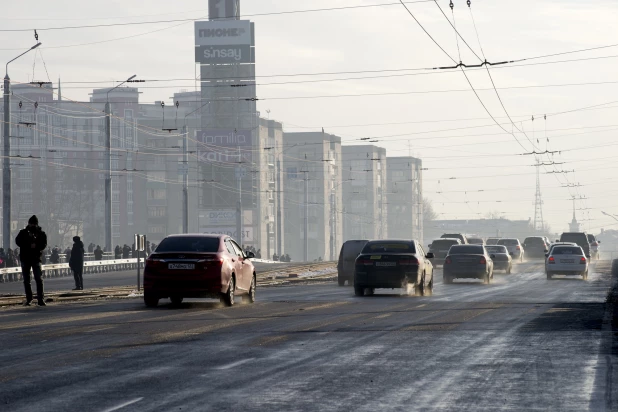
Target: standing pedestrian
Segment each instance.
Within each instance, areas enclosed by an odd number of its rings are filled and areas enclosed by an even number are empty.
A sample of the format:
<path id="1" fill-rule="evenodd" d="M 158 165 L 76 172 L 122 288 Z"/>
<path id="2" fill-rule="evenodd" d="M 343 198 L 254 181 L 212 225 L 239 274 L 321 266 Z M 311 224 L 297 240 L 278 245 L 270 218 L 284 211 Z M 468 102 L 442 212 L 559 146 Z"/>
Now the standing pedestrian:
<path id="1" fill-rule="evenodd" d="M 119 245 L 116 245 L 115 249 L 114 250 L 114 258 L 116 259 L 120 259 L 122 255 L 121 249 Z"/>
<path id="2" fill-rule="evenodd" d="M 38 218 L 34 215 L 29 219 L 27 227 L 21 230 L 16 238 L 16 243 L 20 249 L 20 258 L 26 296 L 25 306 L 30 306 L 33 298 L 30 273 L 33 272 L 37 288 L 37 298 L 39 306 L 46 306 L 44 299 L 43 281 L 41 270 L 41 256 L 42 252 L 47 246 L 47 237 L 45 233 L 38 224 Z"/>
<path id="3" fill-rule="evenodd" d="M 50 257 L 50 263 L 55 265 L 60 263 L 60 259 L 58 247 L 57 246 L 52 249 L 52 251 Z M 59 273 L 57 269 L 54 269 L 54 277 L 58 277 Z"/>
<path id="4" fill-rule="evenodd" d="M 83 276 L 84 254 L 84 245 L 79 236 L 75 236 L 73 239 L 74 243 L 71 251 L 71 255 L 69 265 L 73 273 L 75 281 L 75 290 L 83 290 Z"/>
<path id="5" fill-rule="evenodd" d="M 65 263 L 69 263 L 71 258 L 71 249 L 67 247 L 64 252 L 65 256 Z"/>
<path id="6" fill-rule="evenodd" d="M 122 251 L 122 255 L 123 259 L 130 259 L 131 249 L 126 243 L 123 247 Z"/>
<path id="7" fill-rule="evenodd" d="M 97 245 L 96 248 L 93 253 L 96 261 L 101 261 L 103 257 L 103 250 L 102 250 L 100 245 Z"/>

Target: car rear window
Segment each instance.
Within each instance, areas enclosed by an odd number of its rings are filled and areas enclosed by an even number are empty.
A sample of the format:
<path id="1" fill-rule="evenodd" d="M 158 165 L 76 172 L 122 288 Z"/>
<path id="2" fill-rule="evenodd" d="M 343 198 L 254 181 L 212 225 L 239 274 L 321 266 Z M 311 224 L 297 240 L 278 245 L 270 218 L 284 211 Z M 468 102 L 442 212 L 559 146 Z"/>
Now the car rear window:
<path id="1" fill-rule="evenodd" d="M 484 247 L 482 246 L 470 245 L 455 245 L 450 248 L 449 253 L 450 255 L 459 254 L 484 254 Z"/>
<path id="2" fill-rule="evenodd" d="M 431 247 L 434 248 L 443 248 L 447 249 L 451 247 L 453 245 L 459 244 L 460 243 L 456 240 L 436 240 L 432 243 Z"/>
<path id="3" fill-rule="evenodd" d="M 205 237 L 201 237 L 197 236 L 193 237 L 184 237 L 170 237 L 163 239 L 156 249 L 156 252 L 211 252 L 213 253 L 218 252 L 220 244 L 219 238 Z"/>
<path id="4" fill-rule="evenodd" d="M 415 253 L 415 249 L 413 244 L 406 242 L 390 242 L 386 241 L 384 242 L 376 242 L 368 243 L 364 248 L 362 252 L 363 253 Z"/>
<path id="5" fill-rule="evenodd" d="M 486 250 L 490 253 L 499 253 L 497 254 L 504 253 L 504 254 L 508 253 L 508 252 L 505 246 L 495 245 L 496 246 L 489 245 L 491 246 L 486 246 Z"/>
<path id="6" fill-rule="evenodd" d="M 529 245 L 542 245 L 545 243 L 544 239 L 536 237 L 525 238 L 524 244 Z"/>
<path id="7" fill-rule="evenodd" d="M 519 243 L 517 239 L 500 239 L 498 242 L 499 245 L 511 246 L 518 245 Z"/>
<path id="8" fill-rule="evenodd" d="M 552 252 L 552 255 L 583 255 L 583 251 L 582 251 L 581 247 L 580 247 L 558 246 L 560 247 L 555 247 Z"/>
<path id="9" fill-rule="evenodd" d="M 560 241 L 563 242 L 571 242 L 580 244 L 587 243 L 588 243 L 588 241 L 587 236 L 583 233 L 563 233 L 561 236 Z"/>
<path id="10" fill-rule="evenodd" d="M 367 241 L 352 241 L 344 243 L 342 250 L 343 259 L 349 262 L 354 262 L 359 254 L 360 254 L 364 246 L 366 245 Z"/>
<path id="11" fill-rule="evenodd" d="M 594 235 L 588 234 L 587 236 L 588 238 L 588 242 L 591 243 L 595 242 L 596 240 Z"/>
<path id="12" fill-rule="evenodd" d="M 473 244 L 480 244 L 480 245 L 484 244 L 484 243 L 483 239 L 479 238 L 468 238 L 468 243 Z"/>
<path id="13" fill-rule="evenodd" d="M 494 245 L 498 244 L 499 238 L 488 238 L 486 242 L 487 245 Z"/>

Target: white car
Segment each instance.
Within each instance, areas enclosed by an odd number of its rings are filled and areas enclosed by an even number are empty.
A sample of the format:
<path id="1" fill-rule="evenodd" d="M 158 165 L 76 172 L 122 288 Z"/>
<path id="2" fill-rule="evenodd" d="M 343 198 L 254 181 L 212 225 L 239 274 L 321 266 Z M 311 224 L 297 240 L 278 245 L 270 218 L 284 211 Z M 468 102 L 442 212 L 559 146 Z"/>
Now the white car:
<path id="1" fill-rule="evenodd" d="M 574 245 L 557 245 L 552 248 L 545 263 L 545 267 L 548 281 L 552 279 L 553 275 L 576 275 L 580 276 L 587 281 L 589 265 L 589 256 L 585 255 L 583 250 L 580 246 Z"/>
<path id="2" fill-rule="evenodd" d="M 518 260 L 521 262 L 524 260 L 525 252 L 523 247 L 518 239 L 514 238 L 503 238 L 497 241 L 497 245 L 501 245 L 506 247 L 509 253 L 512 257 L 513 261 Z"/>

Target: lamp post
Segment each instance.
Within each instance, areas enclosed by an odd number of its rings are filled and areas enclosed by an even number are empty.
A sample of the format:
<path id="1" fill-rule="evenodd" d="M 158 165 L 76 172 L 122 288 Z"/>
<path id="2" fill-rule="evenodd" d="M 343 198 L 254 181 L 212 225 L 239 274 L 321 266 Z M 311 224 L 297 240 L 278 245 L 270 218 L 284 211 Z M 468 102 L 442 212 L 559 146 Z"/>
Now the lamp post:
<path id="1" fill-rule="evenodd" d="M 11 239 L 11 182 L 10 159 L 10 127 L 11 123 L 10 116 L 10 78 L 8 74 L 8 65 L 30 51 L 39 47 L 42 43 L 38 42 L 28 50 L 6 63 L 4 83 L 4 126 L 3 130 L 4 146 L 3 173 L 3 180 L 2 184 L 3 192 L 3 246 L 5 250 L 10 247 Z"/>
<path id="2" fill-rule="evenodd" d="M 133 75 L 126 80 L 120 83 L 107 91 L 106 96 L 105 110 L 106 120 L 106 154 L 107 152 L 106 167 L 105 194 L 105 246 L 108 252 L 112 251 L 112 176 L 111 172 L 112 168 L 111 161 L 112 161 L 111 150 L 111 108 L 109 100 L 109 93 L 137 76 Z"/>

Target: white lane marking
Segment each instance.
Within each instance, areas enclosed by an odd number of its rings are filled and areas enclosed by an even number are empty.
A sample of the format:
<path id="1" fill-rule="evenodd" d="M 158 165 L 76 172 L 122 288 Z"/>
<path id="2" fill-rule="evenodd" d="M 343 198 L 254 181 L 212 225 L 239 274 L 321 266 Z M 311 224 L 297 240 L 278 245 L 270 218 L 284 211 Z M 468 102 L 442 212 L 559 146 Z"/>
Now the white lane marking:
<path id="1" fill-rule="evenodd" d="M 125 407 L 131 405 L 140 401 L 145 398 L 141 397 L 126 402 L 108 409 L 106 409 L 102 412 L 111 412 L 116 411 Z"/>
<path id="2" fill-rule="evenodd" d="M 225 370 L 233 368 L 249 362 L 255 359 L 256 358 L 249 358 L 247 359 L 241 360 L 233 363 L 215 368 L 215 369 L 220 370 Z"/>
<path id="3" fill-rule="evenodd" d="M 426 306 L 426 304 L 421 304 L 423 305 L 416 306 L 416 308 L 421 308 Z"/>

